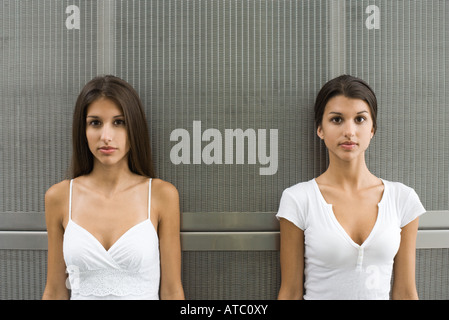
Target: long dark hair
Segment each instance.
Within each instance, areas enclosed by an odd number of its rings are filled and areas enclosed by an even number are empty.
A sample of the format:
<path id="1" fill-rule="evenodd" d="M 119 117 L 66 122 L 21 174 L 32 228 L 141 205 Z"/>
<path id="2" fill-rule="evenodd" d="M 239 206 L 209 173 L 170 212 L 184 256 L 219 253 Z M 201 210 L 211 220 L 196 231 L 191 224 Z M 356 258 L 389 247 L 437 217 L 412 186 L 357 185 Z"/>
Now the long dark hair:
<path id="1" fill-rule="evenodd" d="M 89 149 L 86 136 L 86 116 L 88 106 L 93 102 L 101 97 L 105 97 L 115 102 L 123 111 L 130 148 L 128 156 L 128 163 L 130 170 L 134 173 L 151 178 L 155 178 L 155 172 L 153 166 L 148 128 L 145 115 L 140 98 L 132 86 L 122 79 L 111 75 L 96 77 L 88 82 L 81 91 L 76 102 L 73 119 L 72 134 L 73 149 L 72 162 L 70 172 L 71 178 L 75 178 L 90 173 L 93 168 L 93 155 Z"/>
<path id="2" fill-rule="evenodd" d="M 329 100 L 334 97 L 340 95 L 347 97 L 347 98 L 360 99 L 364 101 L 368 104 L 373 122 L 374 134 L 377 129 L 377 112 L 378 108 L 376 95 L 368 83 L 361 79 L 348 75 L 342 75 L 327 82 L 318 93 L 314 107 L 315 117 L 315 124 L 317 128 L 321 125 L 325 107 Z"/>

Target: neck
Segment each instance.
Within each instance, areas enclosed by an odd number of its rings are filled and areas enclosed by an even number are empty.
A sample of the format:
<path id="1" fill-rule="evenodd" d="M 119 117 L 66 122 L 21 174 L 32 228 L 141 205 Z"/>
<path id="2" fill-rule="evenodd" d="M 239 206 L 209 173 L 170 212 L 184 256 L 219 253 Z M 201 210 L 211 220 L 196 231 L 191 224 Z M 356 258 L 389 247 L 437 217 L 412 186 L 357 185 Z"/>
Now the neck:
<path id="1" fill-rule="evenodd" d="M 325 178 L 326 182 L 335 185 L 340 185 L 344 189 L 357 189 L 361 188 L 365 185 L 371 183 L 371 179 L 375 177 L 369 170 L 366 164 L 364 156 L 350 161 L 342 161 L 342 160 L 330 157 L 328 169 L 326 171 L 322 176 Z"/>
<path id="2" fill-rule="evenodd" d="M 92 171 L 89 176 L 91 177 L 94 182 L 96 188 L 103 193 L 107 195 L 112 195 L 119 189 L 121 189 L 121 187 L 133 174 L 130 170 L 127 163 L 122 162 L 118 164 L 111 166 L 104 165 L 99 162 L 94 160 L 94 166 Z"/>

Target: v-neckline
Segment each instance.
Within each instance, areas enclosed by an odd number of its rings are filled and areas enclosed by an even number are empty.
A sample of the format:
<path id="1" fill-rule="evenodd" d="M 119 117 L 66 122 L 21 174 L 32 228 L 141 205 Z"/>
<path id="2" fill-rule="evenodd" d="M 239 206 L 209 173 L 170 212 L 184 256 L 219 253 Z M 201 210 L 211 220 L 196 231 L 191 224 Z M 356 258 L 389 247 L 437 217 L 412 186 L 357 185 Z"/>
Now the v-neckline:
<path id="1" fill-rule="evenodd" d="M 110 253 L 114 246 L 123 238 L 130 232 L 134 229 L 148 221 L 152 221 L 150 219 L 146 219 L 134 225 L 124 232 L 107 250 L 104 245 L 90 232 L 85 228 L 80 225 L 71 219 L 70 218 L 69 222 L 74 224 L 79 228 L 89 235 L 106 253 Z"/>
<path id="2" fill-rule="evenodd" d="M 377 205 L 378 209 L 376 220 L 374 225 L 368 235 L 360 245 L 352 239 L 344 228 L 337 219 L 333 210 L 333 205 L 326 202 L 326 201 L 320 189 L 318 184 L 314 178 L 313 182 L 319 197 L 328 210 L 330 214 L 331 218 L 345 238 L 355 247 L 358 249 L 366 247 L 369 242 L 375 233 L 383 214 L 382 205 L 385 198 L 386 193 L 387 189 L 387 186 L 384 180 L 380 178 L 383 184 L 384 188 L 383 193 L 381 199 Z"/>
<path id="3" fill-rule="evenodd" d="M 92 237 L 97 244 L 100 245 L 105 252 L 109 253 L 114 246 L 131 231 L 135 228 L 144 223 L 150 221 L 152 229 L 157 238 L 158 238 L 156 229 L 151 220 L 150 209 L 151 211 L 151 192 L 152 180 L 151 177 L 148 181 L 148 218 L 134 225 L 128 229 L 107 249 L 105 247 L 91 232 L 77 223 L 72 219 L 72 195 L 73 181 L 74 179 L 70 180 L 70 184 L 69 207 L 69 220 L 66 229 L 71 222 L 77 226 L 81 229 L 91 237 Z"/>

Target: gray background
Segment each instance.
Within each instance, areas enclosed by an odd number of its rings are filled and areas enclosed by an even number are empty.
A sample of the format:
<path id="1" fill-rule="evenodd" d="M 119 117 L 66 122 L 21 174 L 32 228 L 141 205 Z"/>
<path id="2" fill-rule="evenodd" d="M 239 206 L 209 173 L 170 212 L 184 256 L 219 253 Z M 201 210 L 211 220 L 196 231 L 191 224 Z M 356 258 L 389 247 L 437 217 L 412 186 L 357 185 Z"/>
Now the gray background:
<path id="1" fill-rule="evenodd" d="M 95 75 L 109 73 L 122 77 L 135 87 L 143 100 L 148 121 L 157 175 L 178 187 L 182 213 L 203 213 L 225 217 L 229 213 L 276 213 L 283 188 L 319 175 L 327 167 L 327 155 L 324 147 L 316 136 L 313 121 L 313 102 L 320 87 L 331 78 L 344 73 L 361 77 L 371 84 L 378 96 L 379 104 L 378 131 L 368 151 L 368 164 L 373 173 L 387 180 L 400 181 L 415 188 L 427 210 L 438 213 L 439 219 L 428 229 L 448 229 L 449 203 L 449 82 L 449 40 L 448 29 L 449 3 L 445 1 L 291 1 L 244 0 L 64 1 L 49 0 L 29 1 L 0 0 L 0 298 L 39 299 L 45 282 L 46 252 L 10 246 L 11 232 L 45 232 L 44 209 L 44 193 L 51 185 L 65 178 L 71 155 L 71 126 L 74 103 L 83 85 Z M 188 298 L 274 298 L 279 284 L 278 253 L 276 249 L 259 250 L 226 248 L 195 251 L 195 244 L 183 250 L 183 278 Z M 202 121 L 202 130 L 215 127 L 224 135 L 224 129 L 278 129 L 278 169 L 275 175 L 259 175 L 260 164 L 207 164 L 173 165 L 170 160 L 170 150 L 177 143 L 170 141 L 170 132 L 182 127 L 192 133 L 192 121 Z M 419 265 L 431 258 L 439 277 L 430 276 L 423 268 L 420 288 L 434 288 L 433 282 L 449 281 L 447 259 L 448 238 L 446 232 L 437 248 L 424 248 L 420 254 Z M 380 8 L 380 29 L 367 29 L 364 22 L 371 14 L 364 11 L 371 4 Z M 68 5 L 77 5 L 80 10 L 80 29 L 66 29 Z M 262 280 L 246 294 L 238 284 L 247 279 L 242 269 Z M 448 297 L 447 285 L 442 287 L 426 297 Z M 186 238 L 197 222 L 194 218 L 183 224 Z M 216 292 L 201 291 L 222 278 L 222 292 L 215 283 Z M 225 269 L 228 276 L 219 273 L 220 267 L 231 261 L 238 267 Z M 246 231 L 276 231 L 276 222 L 270 222 L 266 228 Z M 218 225 L 210 225 L 210 231 L 223 232 Z"/>

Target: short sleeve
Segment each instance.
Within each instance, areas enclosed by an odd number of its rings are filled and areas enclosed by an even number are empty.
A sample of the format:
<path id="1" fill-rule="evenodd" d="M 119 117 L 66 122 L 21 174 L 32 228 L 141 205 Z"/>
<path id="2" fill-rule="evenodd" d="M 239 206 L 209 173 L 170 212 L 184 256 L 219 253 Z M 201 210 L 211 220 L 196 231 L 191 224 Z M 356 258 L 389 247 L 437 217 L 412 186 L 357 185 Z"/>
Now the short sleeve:
<path id="1" fill-rule="evenodd" d="M 402 228 L 415 219 L 426 212 L 426 211 L 419 198 L 417 194 L 414 189 L 409 188 L 408 196 L 402 205 L 401 216 L 401 223 L 400 227 Z"/>
<path id="2" fill-rule="evenodd" d="M 301 209 L 297 202 L 292 193 L 291 194 L 287 188 L 283 193 L 281 198 L 278 212 L 276 216 L 277 219 L 284 218 L 289 221 L 302 230 L 305 230 L 305 218 L 304 213 Z"/>

